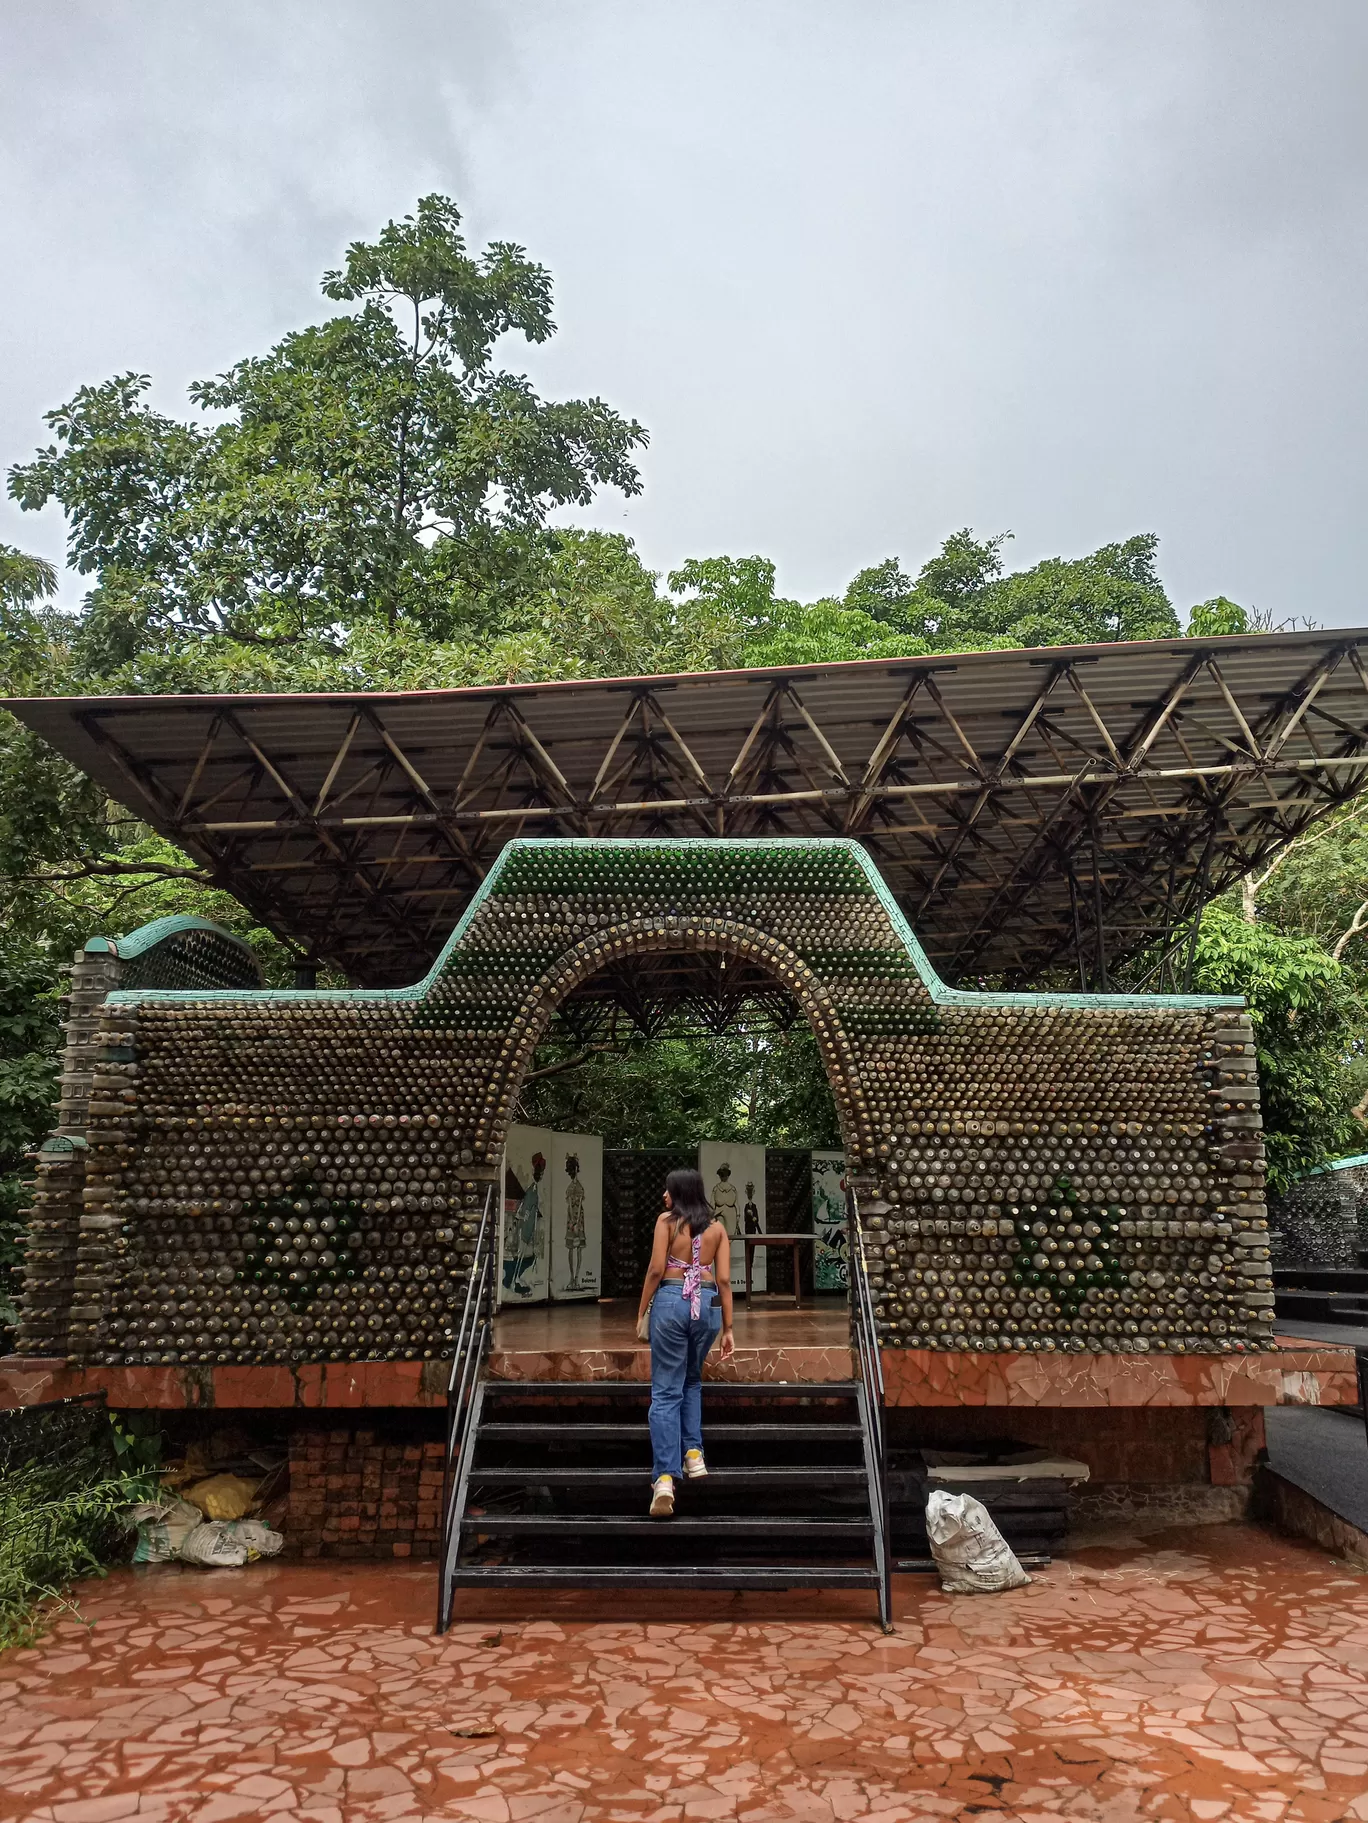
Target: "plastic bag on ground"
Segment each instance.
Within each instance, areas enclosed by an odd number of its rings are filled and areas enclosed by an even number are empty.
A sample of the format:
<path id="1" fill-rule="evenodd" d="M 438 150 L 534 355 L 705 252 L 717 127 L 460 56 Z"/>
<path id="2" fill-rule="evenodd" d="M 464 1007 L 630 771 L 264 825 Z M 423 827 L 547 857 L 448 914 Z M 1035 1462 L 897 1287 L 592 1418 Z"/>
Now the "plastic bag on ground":
<path id="1" fill-rule="evenodd" d="M 958 1593 L 997 1592 L 1019 1587 L 1031 1581 L 997 1528 L 986 1508 L 971 1496 L 935 1490 L 927 1496 L 926 1527 L 931 1550 L 941 1576 L 943 1591 Z"/>
<path id="2" fill-rule="evenodd" d="M 282 1534 L 260 1520 L 246 1519 L 227 1523 L 224 1529 L 247 1548 L 249 1559 L 260 1556 L 276 1556 L 281 1550 L 285 1541 Z"/>
<path id="3" fill-rule="evenodd" d="M 259 1520 L 210 1521 L 196 1526 L 182 1542 L 179 1553 L 181 1560 L 209 1567 L 239 1567 L 258 1558 L 278 1554 L 284 1543 L 283 1536 Z"/>
<path id="4" fill-rule="evenodd" d="M 180 1557 L 182 1561 L 209 1567 L 240 1567 L 247 1562 L 249 1553 L 247 1543 L 234 1537 L 232 1523 L 221 1521 L 206 1521 L 192 1530 L 181 1544 Z"/>
<path id="5" fill-rule="evenodd" d="M 128 1509 L 125 1517 L 136 1529 L 138 1534 L 132 1560 L 134 1564 L 164 1562 L 176 1559 L 187 1536 L 203 1522 L 199 1508 L 181 1500 L 172 1498 L 156 1502 L 140 1503 Z"/>
<path id="6" fill-rule="evenodd" d="M 136 1564 L 184 1561 L 210 1567 L 239 1567 L 256 1559 L 278 1555 L 285 1541 L 282 1534 L 260 1519 L 204 1521 L 200 1508 L 173 1496 L 128 1507 L 122 1517 L 138 1533 L 132 1561 Z"/>

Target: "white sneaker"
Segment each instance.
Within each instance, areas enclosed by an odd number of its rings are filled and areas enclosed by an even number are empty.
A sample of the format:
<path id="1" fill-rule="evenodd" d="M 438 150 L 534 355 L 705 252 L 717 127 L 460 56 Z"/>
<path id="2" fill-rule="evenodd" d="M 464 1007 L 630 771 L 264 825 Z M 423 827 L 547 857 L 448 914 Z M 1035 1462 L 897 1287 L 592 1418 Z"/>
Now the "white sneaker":
<path id="1" fill-rule="evenodd" d="M 673 1518 L 674 1508 L 674 1495 L 673 1478 L 669 1475 L 663 1475 L 653 1482 L 652 1497 L 649 1513 L 652 1518 Z"/>
<path id="2" fill-rule="evenodd" d="M 683 1466 L 685 1476 L 690 1479 L 705 1478 L 708 1473 L 702 1450 L 698 1449 L 691 1449 L 685 1453 Z"/>

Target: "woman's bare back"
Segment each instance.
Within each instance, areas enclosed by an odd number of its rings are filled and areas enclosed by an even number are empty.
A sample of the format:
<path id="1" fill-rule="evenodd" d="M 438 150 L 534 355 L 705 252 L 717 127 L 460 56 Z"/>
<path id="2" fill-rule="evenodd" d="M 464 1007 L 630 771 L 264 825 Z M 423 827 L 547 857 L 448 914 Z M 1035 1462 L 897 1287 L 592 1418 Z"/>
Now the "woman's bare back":
<path id="1" fill-rule="evenodd" d="M 687 1225 L 678 1225 L 674 1217 L 667 1212 L 660 1216 L 659 1221 L 665 1224 L 670 1234 L 667 1249 L 665 1271 L 684 1267 L 692 1262 L 692 1237 Z M 720 1221 L 714 1220 L 701 1236 L 700 1263 L 705 1269 L 710 1269 L 717 1255 L 725 1231 Z"/>

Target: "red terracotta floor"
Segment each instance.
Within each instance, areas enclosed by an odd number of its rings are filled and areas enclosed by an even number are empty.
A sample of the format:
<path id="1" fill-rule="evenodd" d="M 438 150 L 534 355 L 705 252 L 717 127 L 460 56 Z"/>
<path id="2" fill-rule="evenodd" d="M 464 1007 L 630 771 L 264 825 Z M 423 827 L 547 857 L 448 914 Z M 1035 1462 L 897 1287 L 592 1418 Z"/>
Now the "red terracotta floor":
<path id="1" fill-rule="evenodd" d="M 209 1573 L 181 1567 L 120 1572 L 83 1592 L 86 1625 L 67 1621 L 40 1647 L 0 1657 L 0 1816 L 52 1823 L 302 1818 L 314 1823 L 433 1818 L 512 1823 L 741 1819 L 748 1823 L 882 1823 L 921 1818 L 1219 1819 L 1281 1823 L 1368 1819 L 1368 1582 L 1319 1552 L 1235 1525 L 1085 1549 L 1008 1596 L 947 1598 L 926 1578 L 899 1578 L 897 1634 L 885 1640 L 847 1599 L 709 1597 L 667 1621 L 647 1596 L 610 1621 L 596 1598 L 547 1597 L 537 1619 L 490 1595 L 442 1641 L 430 1633 L 431 1575 L 414 1567 L 285 1565 Z"/>

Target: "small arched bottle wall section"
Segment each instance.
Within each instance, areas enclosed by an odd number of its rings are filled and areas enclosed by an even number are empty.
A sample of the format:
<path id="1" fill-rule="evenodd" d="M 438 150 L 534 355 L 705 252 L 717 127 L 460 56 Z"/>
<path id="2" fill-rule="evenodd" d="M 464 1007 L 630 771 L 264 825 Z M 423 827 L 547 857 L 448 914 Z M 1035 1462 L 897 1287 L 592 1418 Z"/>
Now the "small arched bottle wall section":
<path id="1" fill-rule="evenodd" d="M 821 1041 L 866 1212 L 878 1322 L 885 1347 L 1179 1351 L 1272 1345 L 1257 1089 L 1248 1024 L 1237 1002 L 1189 998 L 968 993 L 940 983 L 865 850 L 848 840 L 516 841 L 504 849 L 427 979 L 404 991 L 120 991 L 103 1008 L 97 1068 L 105 1099 L 91 1101 L 86 1200 L 107 1225 L 76 1267 L 83 1324 L 94 1357 L 111 1361 L 212 1363 L 443 1355 L 512 1102 L 539 1034 L 575 982 L 635 948 L 727 945 L 774 971 L 795 994 Z"/>

